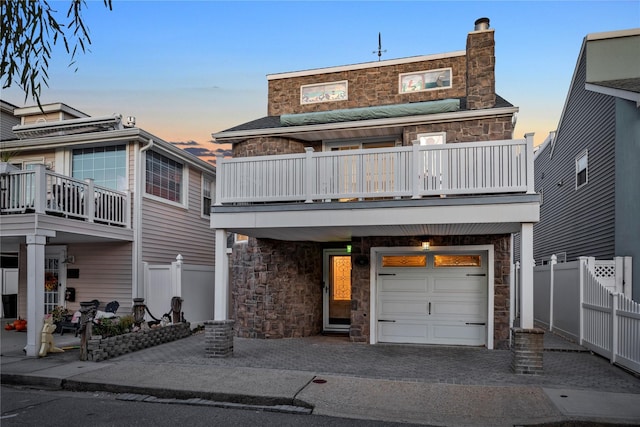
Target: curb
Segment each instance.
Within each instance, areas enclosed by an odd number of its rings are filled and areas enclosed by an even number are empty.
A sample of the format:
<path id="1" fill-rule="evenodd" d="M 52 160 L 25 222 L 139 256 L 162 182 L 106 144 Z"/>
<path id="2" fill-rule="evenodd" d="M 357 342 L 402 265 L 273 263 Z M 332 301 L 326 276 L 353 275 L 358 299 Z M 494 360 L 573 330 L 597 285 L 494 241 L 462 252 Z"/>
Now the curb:
<path id="1" fill-rule="evenodd" d="M 71 379 L 61 380 L 60 389 L 72 391 L 97 391 L 140 396 L 146 396 L 147 401 L 158 401 L 169 400 L 173 403 L 186 403 L 194 399 L 204 402 L 213 402 L 217 405 L 233 405 L 233 407 L 252 407 L 264 410 L 274 410 L 279 407 L 296 408 L 302 408 L 307 411 L 313 411 L 314 406 L 300 399 L 270 396 L 258 396 L 213 392 L 200 392 L 185 390 L 151 388 L 147 387 L 79 381 Z"/>

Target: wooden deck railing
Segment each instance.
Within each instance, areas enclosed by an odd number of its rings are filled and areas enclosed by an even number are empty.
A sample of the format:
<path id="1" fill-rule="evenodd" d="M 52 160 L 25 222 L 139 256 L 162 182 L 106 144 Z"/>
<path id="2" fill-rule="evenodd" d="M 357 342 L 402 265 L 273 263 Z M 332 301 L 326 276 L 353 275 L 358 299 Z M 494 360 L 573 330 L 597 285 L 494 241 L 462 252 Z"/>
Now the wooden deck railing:
<path id="1" fill-rule="evenodd" d="M 514 193 L 534 193 L 533 182 L 533 145 L 532 134 L 525 139 L 423 146 L 419 145 L 374 149 L 367 149 L 332 152 L 315 152 L 310 148 L 303 154 L 279 155 L 225 159 L 221 157 L 217 158 L 216 205 L 245 203 L 296 201 L 311 203 L 321 201 L 384 198 L 418 198 L 432 196 Z"/>
<path id="2" fill-rule="evenodd" d="M 86 221 L 124 227 L 130 227 L 130 208 L 131 198 L 129 192 L 116 191 L 108 188 L 94 185 L 93 180 L 89 179 L 85 181 L 80 180 L 46 170 L 43 165 L 38 165 L 34 170 L 28 170 L 14 171 L 0 176 L 0 212 L 4 214 L 17 214 L 30 212 L 51 214 Z"/>

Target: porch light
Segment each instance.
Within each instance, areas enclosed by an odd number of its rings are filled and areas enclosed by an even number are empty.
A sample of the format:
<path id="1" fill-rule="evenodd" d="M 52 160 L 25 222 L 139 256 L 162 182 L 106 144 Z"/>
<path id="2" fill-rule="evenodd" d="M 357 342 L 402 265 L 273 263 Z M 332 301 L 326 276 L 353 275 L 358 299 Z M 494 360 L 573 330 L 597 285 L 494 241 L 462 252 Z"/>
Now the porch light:
<path id="1" fill-rule="evenodd" d="M 348 244 L 350 245 L 346 245 L 346 251 L 347 253 L 351 253 L 352 251 L 352 245 Z"/>
<path id="2" fill-rule="evenodd" d="M 428 251 L 430 248 L 430 242 L 428 241 L 423 241 L 421 244 L 422 248 L 424 251 Z"/>

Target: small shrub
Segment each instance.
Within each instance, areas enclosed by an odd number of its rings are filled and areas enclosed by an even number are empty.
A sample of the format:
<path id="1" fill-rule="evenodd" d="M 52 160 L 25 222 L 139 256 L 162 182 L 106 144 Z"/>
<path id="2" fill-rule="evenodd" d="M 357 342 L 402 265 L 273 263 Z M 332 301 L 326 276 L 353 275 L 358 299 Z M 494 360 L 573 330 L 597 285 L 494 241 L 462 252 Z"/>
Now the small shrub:
<path id="1" fill-rule="evenodd" d="M 134 324 L 134 317 L 131 315 L 126 315 L 121 317 L 120 316 L 118 324 L 123 333 L 127 333 L 132 331 Z"/>

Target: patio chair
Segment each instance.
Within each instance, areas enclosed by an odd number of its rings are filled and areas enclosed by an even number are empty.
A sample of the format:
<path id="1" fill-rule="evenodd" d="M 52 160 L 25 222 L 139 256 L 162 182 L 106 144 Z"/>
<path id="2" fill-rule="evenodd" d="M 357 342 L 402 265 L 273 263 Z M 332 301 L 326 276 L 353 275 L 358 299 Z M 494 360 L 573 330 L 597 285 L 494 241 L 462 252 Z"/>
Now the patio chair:
<path id="1" fill-rule="evenodd" d="M 79 332 L 80 326 L 80 311 L 75 311 L 77 312 L 72 315 L 65 316 L 65 320 L 60 323 L 60 335 L 62 336 L 66 330 L 74 332 L 77 338 Z M 91 301 L 96 309 L 100 305 L 99 300 L 95 299 Z"/>

